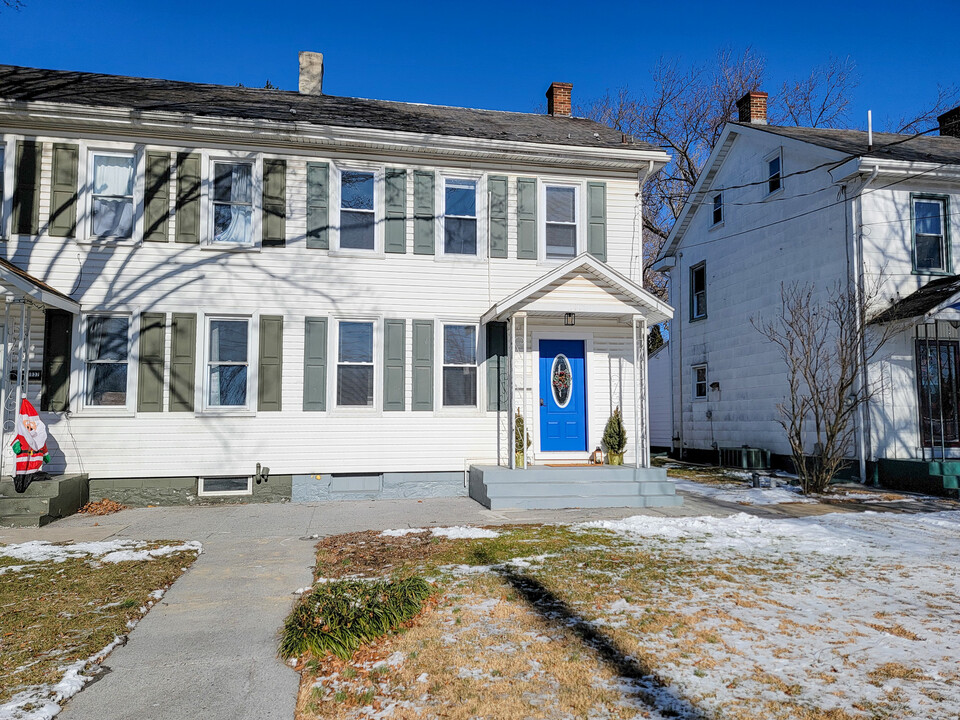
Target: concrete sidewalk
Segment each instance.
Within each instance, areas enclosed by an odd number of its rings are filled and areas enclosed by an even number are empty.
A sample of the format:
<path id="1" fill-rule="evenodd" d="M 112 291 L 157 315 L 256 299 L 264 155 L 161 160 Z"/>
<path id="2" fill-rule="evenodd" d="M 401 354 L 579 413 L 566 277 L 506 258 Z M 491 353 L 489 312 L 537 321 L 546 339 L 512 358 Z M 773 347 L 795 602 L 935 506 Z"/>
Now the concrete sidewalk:
<path id="1" fill-rule="evenodd" d="M 42 539 L 54 542 L 114 538 L 200 540 L 204 553 L 131 633 L 128 645 L 116 649 L 104 662 L 109 671 L 67 703 L 60 717 L 64 720 L 259 720 L 293 718 L 299 675 L 275 657 L 278 632 L 296 597 L 292 592 L 311 583 L 316 537 L 361 530 L 452 525 L 487 525 L 615 519 L 640 514 L 667 516 L 727 515 L 742 511 L 769 517 L 799 516 L 879 508 L 874 507 L 840 508 L 819 504 L 749 507 L 684 493 L 683 507 L 640 510 L 628 508 L 538 511 L 490 511 L 468 498 L 416 500 L 136 509 L 105 517 L 72 516 L 41 529 L 0 529 L 0 544 Z"/>

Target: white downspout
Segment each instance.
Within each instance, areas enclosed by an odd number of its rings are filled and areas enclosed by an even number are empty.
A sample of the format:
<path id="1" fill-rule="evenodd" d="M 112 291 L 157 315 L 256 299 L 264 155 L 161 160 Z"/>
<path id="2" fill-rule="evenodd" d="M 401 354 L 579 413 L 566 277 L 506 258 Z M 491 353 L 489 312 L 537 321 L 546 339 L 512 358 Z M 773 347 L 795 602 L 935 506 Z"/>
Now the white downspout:
<path id="1" fill-rule="evenodd" d="M 860 358 L 860 387 L 865 388 L 868 383 L 864 337 L 864 329 L 860 325 L 860 312 L 863 300 L 864 265 L 861 229 L 863 225 L 862 202 L 863 193 L 869 185 L 877 176 L 879 172 L 879 166 L 874 166 L 871 172 L 859 189 L 856 196 L 857 204 L 856 226 L 852 228 L 854 287 L 854 294 L 857 311 L 855 318 Z M 866 403 L 860 403 L 857 433 L 860 483 L 866 483 L 867 472 L 866 465 L 866 454 L 867 450 L 866 427 L 868 408 Z"/>

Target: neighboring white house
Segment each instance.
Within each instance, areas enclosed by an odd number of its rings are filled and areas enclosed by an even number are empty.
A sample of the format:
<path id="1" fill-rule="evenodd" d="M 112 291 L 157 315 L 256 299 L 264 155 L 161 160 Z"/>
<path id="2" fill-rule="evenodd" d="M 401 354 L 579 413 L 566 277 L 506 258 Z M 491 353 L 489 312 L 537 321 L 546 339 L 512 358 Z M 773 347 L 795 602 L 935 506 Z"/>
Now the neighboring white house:
<path id="1" fill-rule="evenodd" d="M 650 384 L 650 440 L 651 446 L 659 450 L 670 449 L 673 444 L 673 396 L 672 367 L 669 340 L 659 348 L 651 353 L 648 361 Z"/>
<path id="2" fill-rule="evenodd" d="M 669 161 L 664 151 L 571 113 L 571 85 L 551 84 L 546 116 L 336 97 L 322 94 L 322 55 L 301 53 L 300 93 L 0 66 L 1 283 L 5 290 L 4 475 L 12 470 L 9 442 L 16 392 L 26 392 L 49 426 L 54 472 L 87 473 L 93 494 L 134 502 L 180 502 L 199 495 L 287 495 L 292 475 L 322 477 L 329 488 L 392 496 L 465 491 L 465 474 L 473 463 L 513 466 L 513 416 L 523 414 L 533 443 L 524 463 L 584 462 L 598 443 L 611 410 L 620 405 L 632 434 L 627 461 L 644 466 L 648 451 L 645 373 L 645 329 L 670 317 L 672 309 L 641 288 L 640 190 L 645 177 Z"/>
<path id="3" fill-rule="evenodd" d="M 779 311 L 781 283 L 813 283 L 820 297 L 834 285 L 860 282 L 868 288 L 881 278 L 880 302 L 869 310 L 881 322 L 894 316 L 910 319 L 910 328 L 883 349 L 882 357 L 867 368 L 867 382 L 884 384 L 860 422 L 851 456 L 864 475 L 878 466 L 881 480 L 897 484 L 911 478 L 955 488 L 960 463 L 931 462 L 943 458 L 960 458 L 960 346 L 957 273 L 960 250 L 952 245 L 960 235 L 960 108 L 940 117 L 940 136 L 888 134 L 766 125 L 766 93 L 752 92 L 739 101 L 740 122 L 727 124 L 655 267 L 670 271 L 671 302 L 678 312 L 671 326 L 674 388 L 674 433 L 677 452 L 715 460 L 716 448 L 753 446 L 787 457 L 789 450 L 775 405 L 787 395 L 785 367 L 779 351 L 750 324 L 753 319 L 771 318 Z"/>

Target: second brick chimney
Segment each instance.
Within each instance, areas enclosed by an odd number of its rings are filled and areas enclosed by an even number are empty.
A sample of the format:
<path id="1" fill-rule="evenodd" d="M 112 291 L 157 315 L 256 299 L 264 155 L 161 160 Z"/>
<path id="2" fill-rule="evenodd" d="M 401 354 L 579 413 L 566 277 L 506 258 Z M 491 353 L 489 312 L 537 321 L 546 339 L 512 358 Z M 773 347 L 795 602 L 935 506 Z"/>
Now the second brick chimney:
<path id="1" fill-rule="evenodd" d="M 549 115 L 570 117 L 572 113 L 572 83 L 553 82 L 550 86 L 546 93 L 547 103 L 547 111 Z"/>
<path id="2" fill-rule="evenodd" d="M 960 138 L 960 107 L 957 107 L 939 116 L 938 115 L 939 131 L 940 136 L 947 136 Z"/>
<path id="3" fill-rule="evenodd" d="M 739 122 L 757 124 L 767 124 L 767 105 L 768 93 L 760 91 L 750 91 L 737 101 L 737 107 L 739 115 Z"/>

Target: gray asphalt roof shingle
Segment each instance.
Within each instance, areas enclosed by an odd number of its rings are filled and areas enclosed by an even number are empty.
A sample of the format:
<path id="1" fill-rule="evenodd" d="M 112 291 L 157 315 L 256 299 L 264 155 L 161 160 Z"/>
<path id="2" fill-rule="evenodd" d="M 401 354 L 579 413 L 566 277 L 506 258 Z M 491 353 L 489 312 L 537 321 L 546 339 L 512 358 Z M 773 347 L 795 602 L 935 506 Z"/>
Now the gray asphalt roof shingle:
<path id="1" fill-rule="evenodd" d="M 890 305 L 887 309 L 880 313 L 871 320 L 871 324 L 877 324 L 913 318 L 923 315 L 939 306 L 960 292 L 960 275 L 952 275 L 933 280 L 909 295 Z"/>
<path id="2" fill-rule="evenodd" d="M 0 65 L 0 99 L 19 101 L 42 101 L 91 106 L 106 106 L 145 111 L 165 111 L 197 115 L 307 123 L 324 126 L 375 129 L 507 141 L 648 151 L 659 150 L 655 146 L 628 138 L 624 145 L 622 133 L 587 119 L 523 113 L 460 108 L 324 95 L 312 96 L 290 91 L 258 89 L 155 79 Z"/>
<path id="3" fill-rule="evenodd" d="M 951 164 L 960 164 L 960 138 L 947 136 L 873 133 L 873 150 L 868 150 L 868 135 L 866 131 L 851 130 L 777 126 L 744 123 L 735 124 L 810 143 L 850 155 L 894 160 Z"/>

